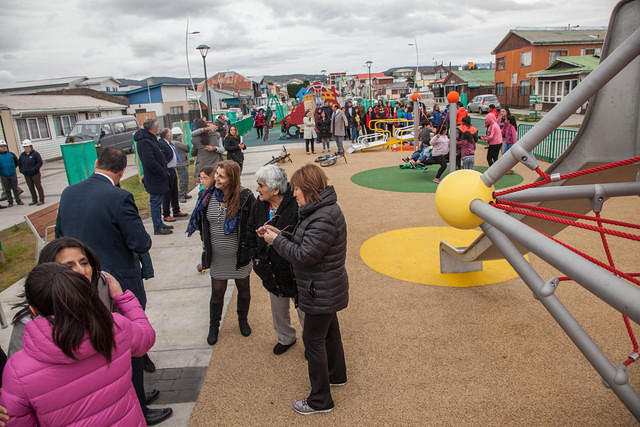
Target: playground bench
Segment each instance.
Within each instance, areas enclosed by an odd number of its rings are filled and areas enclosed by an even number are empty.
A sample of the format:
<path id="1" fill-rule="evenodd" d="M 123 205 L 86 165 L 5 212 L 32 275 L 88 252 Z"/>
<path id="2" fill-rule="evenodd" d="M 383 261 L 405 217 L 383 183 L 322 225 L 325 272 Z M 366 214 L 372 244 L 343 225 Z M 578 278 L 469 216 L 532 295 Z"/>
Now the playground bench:
<path id="1" fill-rule="evenodd" d="M 29 215 L 24 216 L 26 223 L 34 234 L 36 239 L 36 262 L 42 249 L 49 241 L 51 236 L 55 236 L 54 232 L 58 211 L 59 203 L 56 203 L 39 210 Z"/>

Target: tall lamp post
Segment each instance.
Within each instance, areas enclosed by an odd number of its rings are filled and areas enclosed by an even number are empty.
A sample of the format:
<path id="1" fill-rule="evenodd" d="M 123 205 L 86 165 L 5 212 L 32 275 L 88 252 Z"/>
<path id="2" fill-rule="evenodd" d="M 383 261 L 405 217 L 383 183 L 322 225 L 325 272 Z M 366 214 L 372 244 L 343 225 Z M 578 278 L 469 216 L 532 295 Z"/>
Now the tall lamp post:
<path id="1" fill-rule="evenodd" d="M 192 89 L 195 94 L 196 92 L 196 88 L 193 81 L 192 76 L 190 69 L 189 57 L 188 52 L 188 39 L 189 35 L 193 35 L 201 33 L 199 31 L 195 31 L 189 32 L 189 20 L 187 16 L 187 23 L 185 37 L 185 51 L 187 67 L 189 77 Z M 200 114 L 200 117 L 202 117 L 202 111 L 200 102 L 198 99 L 198 106 Z"/>
<path id="2" fill-rule="evenodd" d="M 408 43 L 409 46 L 415 46 L 416 52 L 416 71 L 414 81 L 414 92 L 417 86 L 417 83 L 419 71 L 419 60 L 418 47 L 417 40 L 418 39 L 414 38 L 414 43 Z"/>
<path id="3" fill-rule="evenodd" d="M 211 107 L 211 102 L 210 95 L 208 87 L 208 80 L 206 66 L 206 57 L 210 46 L 203 44 L 200 45 L 195 48 L 199 50 L 201 55 L 203 59 L 204 70 L 205 86 L 207 105 L 208 120 L 211 120 L 211 116 L 212 112 Z"/>
<path id="4" fill-rule="evenodd" d="M 327 70 L 323 69 L 322 71 L 321 69 L 321 74 L 322 74 L 325 81 L 325 84 L 329 85 L 328 84 L 328 79 L 326 74 L 327 72 Z"/>
<path id="5" fill-rule="evenodd" d="M 369 91 L 370 105 L 368 106 L 372 106 L 373 104 L 372 94 L 371 75 L 371 66 L 373 62 L 374 61 L 369 60 L 364 63 L 367 65 L 368 69 L 368 75 Z"/>

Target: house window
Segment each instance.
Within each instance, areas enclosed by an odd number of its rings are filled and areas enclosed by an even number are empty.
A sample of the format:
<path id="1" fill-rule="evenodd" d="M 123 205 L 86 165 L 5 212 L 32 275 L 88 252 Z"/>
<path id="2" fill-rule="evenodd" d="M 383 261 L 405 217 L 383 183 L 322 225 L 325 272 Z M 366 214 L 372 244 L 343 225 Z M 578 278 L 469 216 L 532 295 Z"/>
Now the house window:
<path id="1" fill-rule="evenodd" d="M 48 127 L 48 123 L 46 117 L 32 117 L 34 118 L 16 119 L 19 136 L 21 140 L 28 139 L 34 140 L 45 139 L 50 139 L 50 135 Z"/>
<path id="2" fill-rule="evenodd" d="M 60 136 L 59 137 L 68 135 L 76 122 L 76 115 L 62 115 L 60 116 L 55 116 L 53 117 L 55 129 L 56 136 Z"/>
<path id="3" fill-rule="evenodd" d="M 497 82 L 495 85 L 495 91 L 498 96 L 504 95 L 504 82 Z"/>
<path id="4" fill-rule="evenodd" d="M 170 107 L 170 114 L 175 115 L 179 115 L 183 114 L 183 107 L 181 106 L 173 106 L 175 107 Z"/>
<path id="5" fill-rule="evenodd" d="M 522 80 L 520 81 L 519 90 L 519 95 L 523 96 L 527 96 L 531 94 L 530 80 Z"/>
<path id="6" fill-rule="evenodd" d="M 532 62 L 532 51 L 525 51 L 527 52 L 522 52 L 520 56 L 520 63 L 521 67 L 526 67 L 531 66 Z"/>
<path id="7" fill-rule="evenodd" d="M 101 112 L 88 112 L 87 114 L 87 118 L 89 119 L 100 118 L 101 116 Z"/>
<path id="8" fill-rule="evenodd" d="M 513 73 L 512 76 L 511 82 L 512 86 L 516 84 L 517 82 L 517 73 Z"/>
<path id="9" fill-rule="evenodd" d="M 596 48 L 584 49 L 585 48 L 581 49 L 581 56 L 592 56 L 596 54 Z"/>
<path id="10" fill-rule="evenodd" d="M 500 58 L 496 58 L 496 70 L 504 70 L 506 61 L 505 62 L 505 57 L 498 57 Z"/>
<path id="11" fill-rule="evenodd" d="M 553 63 L 558 57 L 563 56 L 567 56 L 568 54 L 567 50 L 552 50 L 550 51 L 549 52 L 549 64 Z"/>

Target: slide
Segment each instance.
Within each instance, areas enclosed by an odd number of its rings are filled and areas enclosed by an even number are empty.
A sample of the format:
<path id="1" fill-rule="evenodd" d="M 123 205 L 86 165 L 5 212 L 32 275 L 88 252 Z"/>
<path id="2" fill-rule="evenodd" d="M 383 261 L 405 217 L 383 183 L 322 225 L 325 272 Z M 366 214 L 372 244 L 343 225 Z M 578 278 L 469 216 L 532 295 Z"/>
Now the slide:
<path id="1" fill-rule="evenodd" d="M 544 172 L 549 175 L 561 175 L 586 169 L 640 155 L 640 59 L 635 52 L 636 57 L 616 74 L 588 100 L 588 108 L 581 128 L 570 147 Z M 640 1 L 622 1 L 615 8 L 611 17 L 601 57 L 601 63 L 632 35 L 637 36 L 640 20 Z M 486 235 L 482 234 L 467 247 L 457 248 L 441 241 L 441 254 L 449 255 L 456 266 L 451 272 L 473 271 L 478 269 L 481 261 L 504 258 Z M 637 163 L 550 183 L 543 186 L 594 184 L 629 182 L 637 180 L 640 167 Z M 530 136 L 540 141 L 554 129 L 544 129 L 544 125 L 553 121 L 562 122 L 562 115 L 568 116 L 573 111 L 561 111 L 566 99 L 556 107 L 540 122 L 521 140 L 514 147 L 522 143 L 532 143 Z M 558 200 L 539 202 L 538 206 L 584 214 L 592 210 L 590 200 Z M 566 225 L 520 215 L 513 215 L 525 224 L 548 235 L 552 236 L 564 229 Z M 505 162 L 498 162 L 485 172 L 482 181 L 498 179 Z M 590 83 L 585 80 L 578 85 L 577 89 L 586 89 Z M 528 252 L 523 246 L 516 245 L 522 254 Z M 598 72 L 599 66 L 592 74 Z"/>

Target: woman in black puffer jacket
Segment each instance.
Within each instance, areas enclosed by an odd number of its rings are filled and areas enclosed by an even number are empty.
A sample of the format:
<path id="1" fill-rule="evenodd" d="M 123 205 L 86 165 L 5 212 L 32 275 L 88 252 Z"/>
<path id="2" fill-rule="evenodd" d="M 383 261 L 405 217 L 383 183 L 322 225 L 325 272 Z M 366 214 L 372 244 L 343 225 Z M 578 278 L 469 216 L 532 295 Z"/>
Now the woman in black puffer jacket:
<path id="1" fill-rule="evenodd" d="M 296 343 L 296 330 L 291 323 L 290 312 L 290 306 L 293 299 L 297 297 L 297 288 L 291 264 L 281 256 L 261 238 L 257 237 L 256 233 L 252 233 L 251 246 L 254 254 L 253 265 L 256 273 L 262 280 L 264 286 L 269 292 L 273 324 L 277 337 L 277 343 L 273 349 L 274 354 L 281 355 Z M 256 171 L 257 190 L 259 197 L 253 207 L 249 222 L 250 230 L 256 230 L 265 224 L 269 224 L 279 229 L 292 231 L 298 220 L 298 208 L 289 185 L 285 171 L 276 165 L 266 165 Z M 304 326 L 304 314 L 298 306 L 297 312 L 300 324 Z"/>
<path id="2" fill-rule="evenodd" d="M 308 360 L 311 391 L 308 398 L 296 401 L 293 406 L 297 412 L 305 414 L 331 411 L 334 407 L 330 391 L 330 385 L 338 386 L 346 384 L 346 367 L 337 314 L 348 305 L 348 278 L 345 266 L 347 229 L 345 220 L 337 201 L 337 197 L 333 186 L 328 186 L 326 174 L 316 165 L 308 164 L 297 170 L 290 179 L 299 208 L 299 220 L 293 232 L 281 231 L 268 225 L 258 229 L 258 234 L 284 258 L 292 264 L 297 285 L 299 306 L 305 314 L 303 337 Z"/>

